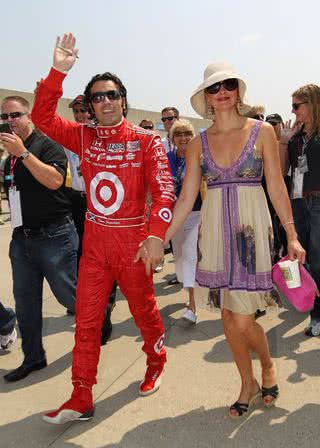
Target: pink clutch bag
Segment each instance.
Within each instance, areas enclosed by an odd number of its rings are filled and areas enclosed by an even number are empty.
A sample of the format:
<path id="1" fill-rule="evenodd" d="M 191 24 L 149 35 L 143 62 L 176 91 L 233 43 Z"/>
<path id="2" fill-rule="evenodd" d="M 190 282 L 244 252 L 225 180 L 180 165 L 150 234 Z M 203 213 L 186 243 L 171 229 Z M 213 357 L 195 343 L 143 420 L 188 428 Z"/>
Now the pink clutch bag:
<path id="1" fill-rule="evenodd" d="M 301 286 L 294 288 L 288 288 L 287 284 L 284 277 L 279 265 L 276 263 L 272 268 L 272 281 L 280 291 L 287 299 L 290 303 L 297 311 L 302 312 L 308 312 L 314 307 L 314 303 L 316 294 L 317 287 L 315 282 L 308 271 L 303 265 L 299 263 L 300 276 L 301 280 Z M 287 255 L 279 261 L 282 262 L 289 259 Z"/>

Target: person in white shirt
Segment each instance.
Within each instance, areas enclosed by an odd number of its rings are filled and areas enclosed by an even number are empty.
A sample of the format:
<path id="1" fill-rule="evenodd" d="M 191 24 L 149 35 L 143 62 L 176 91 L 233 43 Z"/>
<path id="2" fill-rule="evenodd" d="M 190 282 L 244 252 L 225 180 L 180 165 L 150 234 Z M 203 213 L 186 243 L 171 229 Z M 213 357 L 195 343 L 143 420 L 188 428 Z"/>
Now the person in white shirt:
<path id="1" fill-rule="evenodd" d="M 179 112 L 177 108 L 173 107 L 169 106 L 171 107 L 165 107 L 161 112 L 161 116 L 162 114 L 161 120 L 163 123 L 165 130 L 167 134 L 166 138 L 162 139 L 162 142 L 164 146 L 167 153 L 173 150 L 174 146 L 171 140 L 170 136 L 170 132 L 171 128 L 175 121 L 179 119 Z"/>

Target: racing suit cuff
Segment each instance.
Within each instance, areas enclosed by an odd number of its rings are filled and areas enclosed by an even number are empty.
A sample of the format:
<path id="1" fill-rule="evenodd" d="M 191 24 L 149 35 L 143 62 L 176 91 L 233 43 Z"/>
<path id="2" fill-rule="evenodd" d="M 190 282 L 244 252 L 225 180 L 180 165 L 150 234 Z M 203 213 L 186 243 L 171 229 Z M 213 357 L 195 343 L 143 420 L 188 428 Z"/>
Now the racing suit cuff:
<path id="1" fill-rule="evenodd" d="M 64 73 L 58 70 L 54 67 L 52 67 L 48 75 L 45 79 L 44 81 L 48 89 L 56 91 L 61 89 L 61 85 L 63 81 L 66 76 L 66 73 Z"/>
<path id="2" fill-rule="evenodd" d="M 161 240 L 163 242 L 165 239 L 165 235 L 167 230 L 169 226 L 169 223 L 164 223 L 166 222 L 160 223 L 162 222 L 150 222 L 148 234 L 148 238 L 151 237 L 157 238 Z"/>
<path id="3" fill-rule="evenodd" d="M 146 238 L 147 240 L 151 238 L 157 239 L 161 241 L 163 244 L 164 240 L 163 239 L 157 236 L 153 235 L 150 235 Z"/>

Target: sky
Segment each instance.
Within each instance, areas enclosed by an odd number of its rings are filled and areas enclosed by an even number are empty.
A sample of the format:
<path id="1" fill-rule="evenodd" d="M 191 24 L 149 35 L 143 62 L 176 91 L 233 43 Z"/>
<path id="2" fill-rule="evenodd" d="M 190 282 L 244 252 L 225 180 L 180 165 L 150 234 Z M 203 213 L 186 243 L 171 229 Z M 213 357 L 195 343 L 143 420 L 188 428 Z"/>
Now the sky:
<path id="1" fill-rule="evenodd" d="M 236 71 L 246 79 L 248 87 L 247 96 L 250 104 L 264 104 L 268 113 L 280 113 L 285 120 L 293 117 L 291 113 L 291 95 L 294 90 L 307 83 L 320 83 L 320 48 L 319 29 L 320 5 L 319 0 L 271 0 L 262 2 L 249 0 L 153 0 L 13 0 L 9 2 L 1 0 L 1 31 L 0 88 L 33 92 L 36 81 L 47 74 L 51 65 L 56 36 L 70 31 L 76 35 L 79 58 L 64 83 L 64 96 L 73 97 L 82 92 L 93 75 L 107 71 L 117 74 L 126 86 L 131 107 L 157 111 L 168 105 L 175 105 L 183 115 L 197 116 L 190 104 L 191 93 L 202 82 L 204 69 L 209 62 L 228 61 L 233 65 Z"/>

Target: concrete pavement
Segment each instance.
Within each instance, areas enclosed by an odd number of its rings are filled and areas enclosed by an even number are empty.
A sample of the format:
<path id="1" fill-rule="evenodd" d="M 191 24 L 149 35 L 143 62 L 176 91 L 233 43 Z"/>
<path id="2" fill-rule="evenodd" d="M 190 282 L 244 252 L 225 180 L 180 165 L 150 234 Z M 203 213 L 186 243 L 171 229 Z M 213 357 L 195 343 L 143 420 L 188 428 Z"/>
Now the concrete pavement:
<path id="1" fill-rule="evenodd" d="M 157 299 L 166 328 L 166 342 L 168 349 L 168 361 L 161 388 L 156 394 L 146 397 L 138 397 L 138 385 L 145 372 L 145 357 L 141 350 L 141 338 L 130 315 L 126 302 L 119 292 L 117 304 L 112 316 L 114 329 L 111 340 L 101 351 L 97 386 L 94 390 L 96 413 L 91 422 L 51 426 L 41 420 L 41 413 L 58 406 L 69 397 L 71 390 L 70 378 L 71 352 L 73 344 L 74 318 L 67 316 L 46 286 L 44 296 L 44 340 L 49 366 L 14 384 L 5 384 L 2 375 L 21 364 L 22 356 L 19 339 L 10 352 L 0 353 L 0 447 L 57 448 L 67 447 L 114 448 L 152 448 L 279 447 L 296 447 L 317 448 L 320 442 L 320 381 L 319 338 L 307 339 L 303 334 L 306 316 L 284 310 L 272 310 L 259 321 L 267 330 L 272 352 L 277 364 L 281 394 L 277 408 L 265 410 L 260 403 L 250 415 L 238 421 L 230 420 L 227 416 L 228 406 L 235 401 L 239 392 L 239 379 L 224 337 L 218 311 L 213 313 L 204 308 L 199 308 L 199 323 L 194 327 L 179 319 L 184 308 L 185 296 L 178 286 L 167 286 L 167 280 L 175 269 L 172 259 L 167 256 L 164 271 L 155 277 Z M 0 227 L 0 297 L 6 305 L 13 306 L 12 285 L 9 260 L 7 254 L 11 231 L 8 224 Z M 260 380 L 258 362 L 254 361 L 258 380 Z M 197 297 L 206 296 L 206 291 L 198 290 Z"/>

